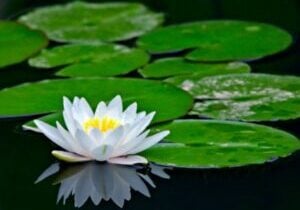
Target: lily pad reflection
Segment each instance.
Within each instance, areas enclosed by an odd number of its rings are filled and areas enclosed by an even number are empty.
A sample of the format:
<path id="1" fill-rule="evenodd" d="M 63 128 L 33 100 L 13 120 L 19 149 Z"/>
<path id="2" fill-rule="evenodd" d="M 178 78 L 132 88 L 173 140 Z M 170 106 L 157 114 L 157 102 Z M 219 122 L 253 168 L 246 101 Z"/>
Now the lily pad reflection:
<path id="1" fill-rule="evenodd" d="M 91 163 L 83 164 L 70 166 L 66 168 L 62 168 L 59 163 L 53 164 L 44 171 L 38 178 L 36 182 L 37 183 L 55 174 L 54 184 L 60 184 L 57 200 L 57 202 L 62 200 L 65 205 L 67 199 L 73 195 L 74 197 L 74 207 L 82 207 L 88 200 L 90 198 L 94 205 L 99 205 L 102 200 L 107 201 L 112 200 L 117 206 L 122 207 L 127 199 L 128 202 L 131 198 L 131 188 L 147 197 L 150 197 L 148 186 L 155 188 L 156 187 L 149 175 L 152 174 L 165 179 L 170 179 L 169 175 L 164 170 L 168 168 L 150 164 L 147 168 L 141 167 L 130 167 L 119 165 Z"/>

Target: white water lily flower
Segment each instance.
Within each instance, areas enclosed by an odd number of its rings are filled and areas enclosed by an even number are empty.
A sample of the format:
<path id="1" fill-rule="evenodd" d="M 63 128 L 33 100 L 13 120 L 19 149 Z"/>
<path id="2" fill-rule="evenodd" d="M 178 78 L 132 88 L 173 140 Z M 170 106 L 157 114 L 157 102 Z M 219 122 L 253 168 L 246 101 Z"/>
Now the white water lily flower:
<path id="1" fill-rule="evenodd" d="M 59 159 L 68 162 L 81 162 L 93 160 L 100 161 L 106 161 L 114 164 L 131 165 L 140 163 L 144 164 L 148 162 L 145 158 L 136 154 L 148 149 L 160 141 L 169 134 L 169 131 L 164 131 L 151 136 L 148 136 L 150 130 L 145 130 L 152 120 L 155 114 L 154 112 L 147 115 L 146 112 L 137 113 L 137 104 L 133 103 L 123 112 L 122 101 L 121 96 L 117 96 L 107 105 L 103 102 L 98 103 L 95 114 L 85 99 L 76 97 L 72 103 L 64 96 L 64 106 L 63 115 L 67 130 L 57 121 L 57 128 L 38 120 L 34 121 L 40 131 L 53 142 L 67 151 L 52 151 L 52 154 Z"/>

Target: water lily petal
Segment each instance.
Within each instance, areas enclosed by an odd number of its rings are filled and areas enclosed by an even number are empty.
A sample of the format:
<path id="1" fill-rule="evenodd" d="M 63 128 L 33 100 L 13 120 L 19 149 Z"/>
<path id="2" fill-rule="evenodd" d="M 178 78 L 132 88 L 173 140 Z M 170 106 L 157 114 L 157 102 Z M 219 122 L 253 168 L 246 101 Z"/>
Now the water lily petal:
<path id="1" fill-rule="evenodd" d="M 26 131 L 32 131 L 38 133 L 43 133 L 40 131 L 41 130 L 36 127 L 29 126 L 25 124 L 26 125 L 22 125 L 22 128 Z"/>
<path id="2" fill-rule="evenodd" d="M 151 147 L 156 144 L 160 141 L 170 133 L 169 131 L 165 131 L 161 132 L 146 138 L 141 144 L 136 147 L 128 152 L 128 154 L 135 154 L 143 151 Z"/>
<path id="3" fill-rule="evenodd" d="M 73 102 L 72 111 L 73 118 L 80 124 L 81 124 L 88 119 L 93 117 L 93 112 L 91 108 L 84 98 L 81 98 L 75 97 Z"/>
<path id="4" fill-rule="evenodd" d="M 93 117 L 94 114 L 92 109 L 88 103 L 85 98 L 81 98 L 80 101 L 80 105 L 82 112 L 84 112 L 86 116 L 90 118 Z"/>
<path id="5" fill-rule="evenodd" d="M 74 136 L 76 128 L 75 125 L 73 117 L 70 112 L 69 112 L 65 110 L 63 112 L 63 116 L 65 124 L 69 132 Z"/>
<path id="6" fill-rule="evenodd" d="M 100 130 L 96 128 L 92 128 L 89 132 L 89 134 L 90 138 L 94 141 L 95 145 L 100 146 L 105 143 L 105 139 L 103 134 L 104 133 L 100 132 Z"/>
<path id="7" fill-rule="evenodd" d="M 120 157 L 119 157 L 108 159 L 108 162 L 113 164 L 128 165 L 141 164 L 146 164 L 148 163 L 147 159 L 141 156 L 135 155 L 130 155 L 132 156 Z"/>
<path id="8" fill-rule="evenodd" d="M 80 146 L 76 141 L 72 135 L 66 130 L 63 127 L 59 122 L 56 122 L 56 124 L 57 128 L 61 135 L 67 143 L 67 144 L 72 148 L 68 151 L 80 154 L 79 152 L 80 150 Z"/>
<path id="9" fill-rule="evenodd" d="M 63 102 L 64 106 L 63 115 L 65 124 L 69 132 L 74 136 L 75 134 L 75 132 L 78 126 L 75 124 L 77 124 L 73 117 L 72 108 L 72 104 L 68 98 L 67 97 L 63 97 Z"/>
<path id="10" fill-rule="evenodd" d="M 101 118 L 105 116 L 103 115 L 105 115 L 107 111 L 107 107 L 105 103 L 101 101 L 97 106 L 95 114 L 95 117 Z"/>
<path id="11" fill-rule="evenodd" d="M 134 126 L 132 128 L 126 135 L 126 141 L 130 141 L 131 139 L 135 138 L 142 133 L 151 122 L 155 114 L 155 112 L 153 112 L 149 114 L 142 118 L 137 122 L 135 122 Z"/>
<path id="12" fill-rule="evenodd" d="M 113 147 L 109 145 L 105 144 L 106 145 L 102 145 L 98 147 L 97 147 L 91 151 L 91 153 L 94 159 L 98 161 L 106 161 L 112 153 L 113 151 Z"/>
<path id="13" fill-rule="evenodd" d="M 145 111 L 141 111 L 143 112 L 140 112 L 137 114 L 135 124 L 137 122 L 146 116 L 146 112 Z"/>
<path id="14" fill-rule="evenodd" d="M 136 119 L 137 113 L 137 103 L 133 103 L 124 111 L 123 116 L 123 122 L 126 123 L 131 123 Z"/>
<path id="15" fill-rule="evenodd" d="M 67 110 L 65 111 L 70 112 L 72 107 L 72 103 L 71 102 L 68 98 L 64 96 L 63 99 L 63 104 L 64 110 Z"/>
<path id="16" fill-rule="evenodd" d="M 93 140 L 83 131 L 81 130 L 77 130 L 75 136 L 76 136 L 76 140 L 81 147 L 80 148 L 79 154 L 81 154 L 85 156 L 91 156 L 91 155 L 90 151 L 97 147 L 97 146 Z"/>
<path id="17" fill-rule="evenodd" d="M 137 137 L 128 141 L 120 146 L 120 147 L 113 152 L 112 157 L 124 156 L 128 154 L 128 151 L 132 150 L 134 148 L 138 145 L 140 144 L 140 142 L 144 141 L 147 135 L 149 134 L 150 130 L 148 130 L 146 131 Z"/>
<path id="18" fill-rule="evenodd" d="M 63 151 L 54 150 L 53 152 L 52 150 L 52 155 L 58 159 L 63 161 L 66 162 L 71 162 L 69 163 L 78 162 L 83 162 L 90 161 L 91 159 L 91 158 L 80 156 L 74 153 L 67 152 Z"/>
<path id="19" fill-rule="evenodd" d="M 64 139 L 58 130 L 58 129 L 43 122 L 39 120 L 35 120 L 34 122 L 41 132 L 54 143 L 63 148 L 70 151 L 72 148 Z"/>
<path id="20" fill-rule="evenodd" d="M 105 142 L 109 145 L 113 147 L 118 147 L 116 146 L 120 144 L 119 143 L 123 140 L 124 128 L 121 126 L 117 128 L 109 133 L 105 138 Z"/>
<path id="21" fill-rule="evenodd" d="M 123 109 L 122 100 L 121 96 L 117 95 L 117 96 L 112 99 L 112 100 L 108 105 L 107 111 L 107 115 L 112 116 L 110 117 L 115 118 L 120 119 Z"/>

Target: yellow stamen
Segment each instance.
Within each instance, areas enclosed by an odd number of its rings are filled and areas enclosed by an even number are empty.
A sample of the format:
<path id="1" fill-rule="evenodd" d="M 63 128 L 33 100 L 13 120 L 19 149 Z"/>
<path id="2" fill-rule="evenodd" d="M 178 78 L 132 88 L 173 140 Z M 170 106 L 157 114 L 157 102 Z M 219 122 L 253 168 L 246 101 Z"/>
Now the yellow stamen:
<path id="1" fill-rule="evenodd" d="M 89 119 L 83 123 L 83 127 L 86 133 L 87 132 L 91 129 L 94 128 L 98 129 L 102 132 L 106 132 L 110 130 L 116 129 L 120 124 L 119 120 L 112 118 L 108 117 L 104 117 L 100 119 L 98 118 L 91 118 Z"/>

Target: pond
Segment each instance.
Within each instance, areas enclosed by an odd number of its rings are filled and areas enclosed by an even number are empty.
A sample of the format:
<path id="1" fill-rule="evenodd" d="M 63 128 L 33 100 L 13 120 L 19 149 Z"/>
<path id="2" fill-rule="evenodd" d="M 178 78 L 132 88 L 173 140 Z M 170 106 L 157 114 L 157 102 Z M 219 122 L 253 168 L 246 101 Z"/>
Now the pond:
<path id="1" fill-rule="evenodd" d="M 200 209 L 261 210 L 265 209 L 280 210 L 287 210 L 299 209 L 300 183 L 300 152 L 298 151 L 287 157 L 277 159 L 263 164 L 253 164 L 244 166 L 243 157 L 236 164 L 232 158 L 227 161 L 215 160 L 217 166 L 240 166 L 231 168 L 180 168 L 168 166 L 160 166 L 151 164 L 147 167 L 131 167 L 116 165 L 89 163 L 71 165 L 57 162 L 50 151 L 55 147 L 40 134 L 23 130 L 22 125 L 36 118 L 31 116 L 13 117 L 5 118 L 3 113 L 8 115 L 12 113 L 21 114 L 25 111 L 42 114 L 53 110 L 44 110 L 39 106 L 31 107 L 36 104 L 43 104 L 45 91 L 31 97 L 31 89 L 22 88 L 21 95 L 16 94 L 8 95 L 9 101 L 3 101 L 5 94 L 0 95 L 0 101 L 1 157 L 0 161 L 2 166 L 1 176 L 0 208 L 4 210 L 27 209 L 74 209 L 74 205 L 83 209 L 122 209 Z M 299 76 L 300 62 L 300 44 L 299 40 L 300 4 L 298 0 L 283 1 L 275 0 L 271 2 L 255 0 L 236 1 L 232 0 L 163 0 L 127 1 L 128 2 L 138 2 L 157 12 L 165 13 L 165 25 L 197 21 L 219 19 L 252 21 L 271 24 L 286 30 L 293 36 L 293 42 L 289 49 L 261 59 L 254 59 L 261 56 L 253 52 L 254 56 L 246 56 L 253 73 Z M 43 57 L 32 59 L 31 64 L 38 68 L 30 67 L 26 61 L 1 68 L 0 75 L 0 90 L 28 82 L 57 78 L 61 76 L 77 76 L 76 69 L 67 69 L 54 76 L 53 72 L 59 70 L 62 65 L 69 64 L 59 54 L 53 63 L 48 63 L 54 69 L 43 69 Z M 149 82 L 149 87 L 145 89 L 151 98 L 151 104 L 155 104 L 155 97 L 159 98 L 159 112 L 154 122 L 161 122 L 180 117 L 184 119 L 198 119 L 198 113 L 207 112 L 206 117 L 217 118 L 221 116 L 207 109 L 203 112 L 203 107 L 193 111 L 191 116 L 181 116 L 189 103 L 187 97 L 179 92 L 174 96 L 171 85 L 160 91 L 160 84 Z M 37 1 L 29 0 L 1 0 L 0 5 L 0 19 L 14 20 L 37 7 L 71 2 L 66 0 Z M 283 130 L 300 138 L 299 119 L 293 119 L 285 109 L 284 116 L 277 114 L 279 118 L 288 120 L 274 121 L 265 120 L 270 116 L 261 114 L 250 117 L 240 114 L 235 108 L 229 117 L 253 122 L 253 119 L 259 119 L 257 124 L 265 125 Z M 103 88 L 108 87 L 112 90 L 127 87 L 134 84 L 135 94 L 143 96 L 142 85 L 132 81 L 123 81 L 116 79 L 116 83 L 111 84 L 105 80 L 101 83 Z M 135 68 L 147 63 L 149 58 L 139 51 L 134 51 L 130 56 L 137 58 L 135 63 L 125 63 L 130 57 L 117 56 L 129 68 Z M 197 92 L 196 102 L 201 104 L 206 95 L 214 96 L 209 86 L 202 83 Z M 151 57 L 151 61 L 172 56 L 181 56 L 189 50 L 175 52 L 176 48 L 164 55 L 156 54 Z M 271 90 L 266 93 L 243 92 L 238 100 L 245 101 L 250 94 L 253 99 L 263 94 L 269 95 L 276 94 Z M 169 72 L 153 72 L 142 72 L 142 76 L 156 78 L 171 76 Z M 147 46 L 152 50 L 165 50 L 163 45 L 150 45 L 147 38 L 140 41 L 140 46 Z M 262 83 L 284 86 L 280 77 L 267 78 Z M 208 138 L 222 136 L 225 131 L 225 126 L 204 136 Z M 233 66 L 243 73 L 249 71 L 247 64 L 234 62 Z M 191 59 L 216 59 L 200 53 L 189 54 Z M 177 109 L 169 110 L 169 103 L 172 97 L 178 97 Z M 280 137 L 271 130 L 268 143 L 276 143 Z M 180 125 L 166 128 L 179 134 L 179 139 L 187 137 L 180 133 Z M 128 77 L 142 77 L 135 71 L 122 73 Z M 124 41 L 117 40 L 119 44 L 134 46 L 134 40 Z M 206 145 L 198 145 L 192 141 L 186 144 L 195 148 L 212 146 Z M 141 106 L 147 110 L 153 107 L 142 100 Z M 218 123 L 212 122 L 212 127 L 206 124 L 207 130 L 217 128 Z M 132 96 L 132 90 L 127 90 L 124 102 Z M 252 79 L 253 83 L 247 85 L 252 86 L 260 84 L 261 80 Z M 96 47 L 91 50 L 96 51 L 104 57 L 103 50 Z M 176 78 L 169 82 L 176 84 L 181 82 L 181 78 Z M 151 153 L 147 157 L 164 162 Z M 184 90 L 190 90 L 190 83 L 184 83 Z M 33 100 L 32 104 L 23 99 L 24 95 Z M 105 46 L 105 50 L 112 51 L 117 54 L 111 46 Z M 181 59 L 173 61 L 175 66 L 181 65 Z M 63 90 L 64 86 L 58 82 L 54 85 Z M 50 42 L 50 47 L 58 46 L 58 42 Z M 278 37 L 275 31 L 270 31 L 270 36 Z M 217 93 L 223 96 L 232 90 L 224 93 L 223 89 Z M 299 112 L 300 103 L 292 107 Z M 112 61 L 110 65 L 117 69 L 118 65 Z M 222 61 L 224 57 L 221 53 L 216 56 Z M 285 86 L 293 89 L 292 81 Z M 107 100 L 111 93 L 105 93 L 104 99 Z M 77 89 L 71 81 L 68 87 Z M 251 130 L 261 129 L 265 127 L 251 127 Z M 78 92 L 82 81 L 77 81 Z M 248 82 L 248 76 L 240 80 Z M 251 25 L 250 31 L 258 29 Z M 90 50 L 81 48 L 86 54 Z M 49 87 L 42 84 L 40 89 Z M 213 104 L 217 107 L 225 104 Z M 252 140 L 256 140 L 259 136 L 254 136 Z M 207 87 L 207 92 L 200 92 Z M 241 156 L 249 154 L 240 152 Z M 85 65 L 76 68 L 87 68 Z M 69 57 L 77 57 L 75 53 Z M 188 126 L 196 126 L 191 122 Z M 166 40 L 173 38 L 169 35 Z M 228 119 L 228 112 L 224 118 Z M 254 159 L 252 163 L 258 163 Z M 85 202 L 88 197 L 92 198 Z M 90 89 L 96 87 L 91 85 Z M 214 100 L 210 98 L 209 103 Z M 163 96 L 168 96 L 166 100 Z"/>

